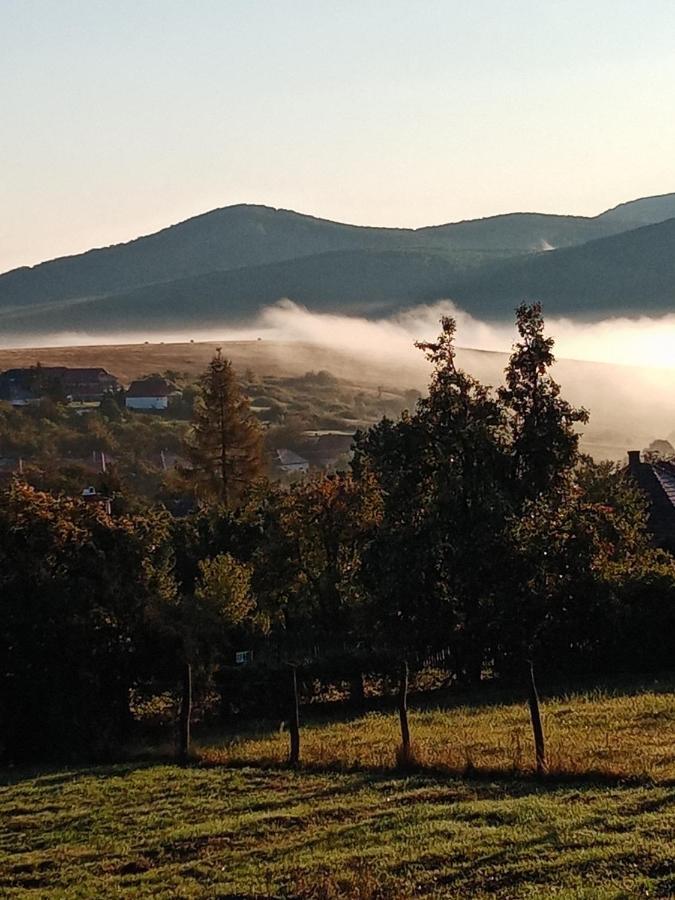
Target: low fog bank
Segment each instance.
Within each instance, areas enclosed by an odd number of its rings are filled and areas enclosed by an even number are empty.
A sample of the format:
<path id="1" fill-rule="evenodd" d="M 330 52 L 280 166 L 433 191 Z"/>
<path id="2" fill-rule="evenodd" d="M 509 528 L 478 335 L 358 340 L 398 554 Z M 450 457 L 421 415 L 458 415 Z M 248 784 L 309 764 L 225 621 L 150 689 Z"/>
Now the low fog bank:
<path id="1" fill-rule="evenodd" d="M 515 333 L 513 325 L 481 321 L 456 308 L 449 300 L 415 308 L 389 318 L 377 320 L 312 312 L 287 300 L 266 309 L 248 326 L 236 329 L 218 326 L 155 333 L 59 334 L 1 342 L 4 346 L 61 347 L 143 344 L 164 345 L 162 357 L 171 357 L 170 344 L 180 343 L 184 348 L 192 342 L 227 343 L 225 350 L 238 366 L 248 360 L 261 372 L 266 364 L 293 374 L 302 368 L 325 368 L 353 382 L 386 384 L 424 389 L 430 371 L 422 353 L 414 347 L 414 341 L 435 338 L 441 315 L 453 315 L 457 322 L 458 358 L 462 367 L 484 382 L 495 385 L 501 381 Z M 660 317 L 615 318 L 593 323 L 547 318 L 547 332 L 555 338 L 558 361 L 554 371 L 568 400 L 591 410 L 591 422 L 585 429 L 584 446 L 597 457 L 621 458 L 627 449 L 643 447 L 656 438 L 674 438 L 675 424 L 675 314 Z"/>
<path id="2" fill-rule="evenodd" d="M 675 438 L 675 314 L 656 318 L 614 318 L 593 323 L 547 318 L 546 331 L 555 338 L 556 365 L 554 372 L 568 401 L 591 410 L 591 420 L 584 430 L 584 448 L 599 458 L 621 459 L 628 449 L 645 447 L 655 438 Z M 390 368 L 393 377 L 409 381 L 412 386 L 423 388 L 430 374 L 422 353 L 414 347 L 414 341 L 434 338 L 438 334 L 441 315 L 452 315 L 457 323 L 458 363 L 482 382 L 495 386 L 501 384 L 510 349 L 516 337 L 514 325 L 481 321 L 459 309 L 448 301 L 412 309 L 391 318 L 375 321 L 312 313 L 287 301 L 265 311 L 261 319 L 270 332 L 287 340 L 302 341 L 356 356 L 364 367 Z"/>

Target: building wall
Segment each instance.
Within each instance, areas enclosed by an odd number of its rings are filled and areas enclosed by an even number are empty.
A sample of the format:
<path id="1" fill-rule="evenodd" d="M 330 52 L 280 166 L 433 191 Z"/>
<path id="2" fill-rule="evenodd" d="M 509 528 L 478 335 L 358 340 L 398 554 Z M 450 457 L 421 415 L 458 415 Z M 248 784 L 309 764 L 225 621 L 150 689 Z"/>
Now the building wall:
<path id="1" fill-rule="evenodd" d="M 163 410 L 168 408 L 168 397 L 126 397 L 125 402 L 126 408 L 130 409 L 149 410 Z"/>

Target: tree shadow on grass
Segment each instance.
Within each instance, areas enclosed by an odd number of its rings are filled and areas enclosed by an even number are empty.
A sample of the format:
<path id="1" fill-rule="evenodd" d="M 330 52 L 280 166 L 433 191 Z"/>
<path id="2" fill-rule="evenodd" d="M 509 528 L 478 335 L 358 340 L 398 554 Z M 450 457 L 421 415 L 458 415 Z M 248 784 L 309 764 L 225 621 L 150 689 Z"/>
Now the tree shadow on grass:
<path id="1" fill-rule="evenodd" d="M 508 788 L 509 792 L 553 790 L 560 787 L 650 787 L 675 788 L 675 779 L 655 779 L 641 775 L 628 776 L 594 768 L 578 771 L 555 769 L 541 775 L 529 770 L 483 766 L 471 764 L 455 768 L 414 763 L 402 768 L 354 763 L 304 761 L 297 768 L 271 757 L 243 760 L 213 761 L 196 757 L 186 764 L 180 765 L 172 755 L 156 755 L 150 754 L 105 764 L 78 765 L 71 768 L 58 765 L 8 768 L 0 771 L 0 786 L 8 787 L 32 780 L 39 787 L 54 787 L 74 782 L 82 778 L 108 779 L 128 776 L 136 772 L 168 766 L 189 770 L 207 770 L 264 772 L 294 775 L 348 776 L 347 792 L 358 787 L 358 783 L 371 784 L 387 781 L 401 782 L 412 779 L 425 779 L 442 784 L 490 784 Z M 331 786 L 328 793 L 336 793 L 336 786 Z"/>
<path id="2" fill-rule="evenodd" d="M 177 765 L 174 758 L 156 756 L 151 758 L 139 760 L 123 760 L 104 764 L 86 763 L 70 766 L 56 764 L 12 767 L 0 769 L 0 787 L 9 787 L 33 780 L 38 787 L 57 786 L 73 782 L 81 778 L 95 778 L 102 779 L 125 776 L 141 770 L 167 765 Z"/>
<path id="3" fill-rule="evenodd" d="M 528 771 L 470 765 L 456 769 L 442 767 L 412 764 L 403 769 L 356 764 L 301 762 L 299 767 L 293 768 L 286 763 L 270 758 L 256 760 L 200 763 L 203 768 L 255 769 L 270 771 L 304 773 L 318 775 L 339 775 L 348 776 L 361 775 L 367 782 L 393 781 L 404 782 L 411 779 L 424 779 L 443 784 L 465 784 L 469 785 L 490 784 L 519 791 L 538 792 L 560 788 L 654 787 L 665 788 L 675 787 L 675 779 L 656 780 L 636 775 L 628 777 L 593 768 L 583 771 L 551 770 L 543 775 Z"/>

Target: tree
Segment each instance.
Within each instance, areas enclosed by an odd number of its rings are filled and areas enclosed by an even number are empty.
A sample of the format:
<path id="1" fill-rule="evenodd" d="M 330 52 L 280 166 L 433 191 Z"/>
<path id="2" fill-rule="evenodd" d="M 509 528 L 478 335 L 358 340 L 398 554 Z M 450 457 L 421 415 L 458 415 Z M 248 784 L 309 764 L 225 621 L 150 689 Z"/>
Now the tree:
<path id="1" fill-rule="evenodd" d="M 258 423 L 250 412 L 248 400 L 241 394 L 231 363 L 223 358 L 219 348 L 200 380 L 201 395 L 195 403 L 192 426 L 187 442 L 187 451 L 192 467 L 190 472 L 198 492 L 207 499 L 223 503 L 227 507 L 236 505 L 245 490 L 261 474 L 261 436 Z"/>
<path id="2" fill-rule="evenodd" d="M 356 438 L 354 473 L 371 472 L 378 480 L 384 496 L 383 521 L 368 552 L 365 566 L 377 621 L 377 631 L 399 659 L 399 705 L 402 745 L 399 758 L 405 762 L 411 758 L 406 694 L 410 667 L 421 665 L 430 650 L 452 648 L 456 676 L 479 680 L 484 663 L 485 633 L 494 598 L 500 558 L 500 540 L 504 524 L 503 475 L 505 470 L 504 423 L 499 403 L 484 386 L 455 366 L 455 321 L 448 317 L 441 320 L 442 331 L 437 341 L 418 344 L 433 366 L 428 397 L 419 399 L 413 414 L 404 413 L 396 423 L 386 419 Z"/>
<path id="3" fill-rule="evenodd" d="M 426 500 L 433 543 L 437 546 L 438 584 L 448 630 L 453 629 L 457 676 L 471 683 L 480 681 L 484 664 L 488 625 L 495 603 L 503 565 L 503 531 L 508 508 L 504 479 L 508 469 L 508 447 L 503 406 L 490 388 L 457 367 L 454 342 L 456 328 L 454 319 L 444 317 L 441 321 L 442 331 L 437 341 L 418 344 L 433 366 L 428 396 L 419 401 L 416 415 L 426 436 L 430 469 L 430 494 Z"/>
<path id="4" fill-rule="evenodd" d="M 499 389 L 499 397 L 508 415 L 511 449 L 511 482 L 514 495 L 520 501 L 531 499 L 563 486 L 579 459 L 579 433 L 576 426 L 587 422 L 589 417 L 585 409 L 573 407 L 560 397 L 560 387 L 549 373 L 556 359 L 553 353 L 554 339 L 544 335 L 544 321 L 540 303 L 521 304 L 516 311 L 516 323 L 519 339 L 514 345 L 506 372 L 505 385 Z"/>
<path id="5" fill-rule="evenodd" d="M 579 436 L 576 426 L 589 420 L 585 409 L 576 409 L 560 397 L 560 387 L 548 372 L 555 361 L 552 338 L 545 336 L 541 304 L 520 305 L 515 313 L 519 339 L 514 346 L 506 372 L 505 385 L 499 389 L 499 398 L 506 412 L 509 432 L 510 457 L 509 490 L 518 532 L 518 524 L 536 522 L 535 527 L 542 530 L 548 528 L 544 511 L 554 510 L 564 501 L 574 469 L 579 461 Z M 520 577 L 512 582 L 507 603 L 520 598 L 512 612 L 521 627 L 520 648 L 526 659 L 526 672 L 530 713 L 535 743 L 537 771 L 544 772 L 547 766 L 544 737 L 535 678 L 534 662 L 541 620 L 533 614 L 547 595 L 545 585 L 539 577 L 528 578 L 520 571 Z M 520 567 L 511 568 L 512 575 Z"/>
<path id="6" fill-rule="evenodd" d="M 193 595 L 183 596 L 179 612 L 183 673 L 181 703 L 179 717 L 179 757 L 186 762 L 190 754 L 193 666 L 198 662 L 204 669 L 212 659 L 214 647 L 221 652 L 231 641 L 233 633 L 251 619 L 255 606 L 250 589 L 251 573 L 249 567 L 238 562 L 228 553 L 222 553 L 211 559 L 199 561 L 199 576 Z"/>
<path id="7" fill-rule="evenodd" d="M 255 594 L 275 625 L 273 637 L 280 656 L 291 669 L 289 714 L 291 741 L 290 763 L 296 765 L 299 760 L 300 744 L 298 713 L 298 668 L 320 647 L 324 655 L 356 648 L 363 634 L 364 610 L 367 600 L 360 576 L 360 569 L 365 547 L 372 538 L 380 520 L 380 497 L 373 479 L 356 480 L 347 474 L 335 474 L 301 481 L 287 489 L 275 488 L 268 493 L 260 507 L 261 539 L 253 558 Z"/>
<path id="8" fill-rule="evenodd" d="M 262 628 L 251 589 L 251 567 L 238 559 L 239 544 L 245 544 L 246 540 L 239 540 L 239 532 L 247 529 L 240 523 L 240 513 L 222 509 L 204 508 L 191 515 L 173 522 L 172 535 L 175 561 L 174 572 L 177 585 L 176 601 L 164 609 L 158 624 L 165 643 L 172 647 L 169 666 L 174 679 L 177 669 L 180 674 L 181 696 L 178 725 L 178 753 L 183 762 L 189 758 L 191 717 L 194 688 L 201 689 L 209 685 L 216 670 L 231 651 L 236 639 L 248 630 Z"/>

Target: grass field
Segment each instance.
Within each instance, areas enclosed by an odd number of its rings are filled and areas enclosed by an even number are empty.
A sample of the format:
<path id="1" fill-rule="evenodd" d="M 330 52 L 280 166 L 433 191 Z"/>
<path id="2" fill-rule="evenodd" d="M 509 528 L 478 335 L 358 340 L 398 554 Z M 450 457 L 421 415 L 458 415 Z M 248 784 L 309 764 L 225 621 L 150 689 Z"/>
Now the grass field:
<path id="1" fill-rule="evenodd" d="M 675 686 L 669 681 L 655 687 L 620 693 L 599 691 L 547 700 L 542 708 L 552 775 L 651 780 L 675 782 Z M 468 771 L 486 775 L 531 775 L 534 767 L 531 731 L 526 704 L 514 702 L 413 710 L 409 717 L 415 756 L 422 766 L 456 776 Z M 373 713 L 353 719 L 311 725 L 302 730 L 302 757 L 305 764 L 313 768 L 384 770 L 394 768 L 399 735 L 398 718 L 393 714 Z M 229 765 L 280 764 L 287 758 L 288 738 L 277 728 L 261 727 L 247 733 L 202 740 L 199 751 L 204 761 Z"/>
<path id="2" fill-rule="evenodd" d="M 463 898 L 514 897 L 618 898 L 675 896 L 675 695 L 654 690 L 613 696 L 602 694 L 548 701 L 543 707 L 555 772 L 543 782 L 529 775 L 529 739 L 526 713 L 517 705 L 414 711 L 410 718 L 418 754 L 430 767 L 405 776 L 393 770 L 397 720 L 391 715 L 373 714 L 351 721 L 316 724 L 303 729 L 304 768 L 294 773 L 283 766 L 286 736 L 270 732 L 201 741 L 201 763 L 184 769 L 161 761 L 55 772 L 8 772 L 0 791 L 0 897 L 88 897 L 351 898 L 365 900 L 419 896 Z M 474 768 L 470 778 L 451 774 L 469 761 Z"/>
<path id="3" fill-rule="evenodd" d="M 197 376 L 202 373 L 219 346 L 238 371 L 243 372 L 250 367 L 260 375 L 299 376 L 310 370 L 329 369 L 332 373 L 364 385 L 391 384 L 398 387 L 425 386 L 428 379 L 428 369 L 419 353 L 408 359 L 369 359 L 367 367 L 362 357 L 349 352 L 349 348 L 337 349 L 297 341 L 251 340 L 223 341 L 214 336 L 214 340 L 176 343 L 105 344 L 86 346 L 23 348 L 0 348 L 0 371 L 10 368 L 35 365 L 38 361 L 44 366 L 102 366 L 127 384 L 132 380 L 151 373 L 171 369 Z M 503 367 L 501 355 L 474 351 L 472 356 L 492 362 L 495 357 L 497 373 Z"/>
<path id="4" fill-rule="evenodd" d="M 3 821 L 0 851 L 0 895 L 11 897 L 342 897 L 365 898 L 421 895 L 455 897 L 670 897 L 675 889 L 675 790 L 665 786 L 637 787 L 545 786 L 524 782 L 465 782 L 418 776 L 406 779 L 362 773 L 329 774 L 250 769 L 185 769 L 160 764 L 142 769 L 128 766 L 38 776 L 5 788 L 0 795 L 0 815 Z"/>

